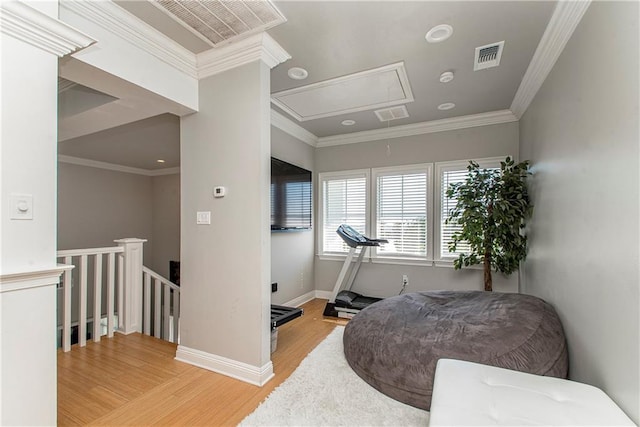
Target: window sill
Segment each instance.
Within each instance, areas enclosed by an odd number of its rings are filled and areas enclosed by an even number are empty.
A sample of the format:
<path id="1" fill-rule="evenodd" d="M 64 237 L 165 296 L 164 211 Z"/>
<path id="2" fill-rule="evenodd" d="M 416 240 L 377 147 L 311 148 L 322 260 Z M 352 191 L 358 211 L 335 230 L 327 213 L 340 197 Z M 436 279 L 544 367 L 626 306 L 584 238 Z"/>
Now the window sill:
<path id="1" fill-rule="evenodd" d="M 409 265 L 422 266 L 426 266 L 430 267 L 433 266 L 433 260 L 423 259 L 401 258 L 372 258 L 371 261 L 372 263 L 381 264 Z"/>
<path id="2" fill-rule="evenodd" d="M 368 256 L 363 259 L 363 263 L 386 264 L 403 265 L 426 266 L 431 267 L 435 261 L 426 259 L 398 258 L 385 258 L 375 257 L 373 258 Z M 344 262 L 347 255 L 339 255 L 317 254 L 318 259 L 322 261 L 337 261 Z M 357 256 L 355 256 L 352 262 L 357 261 Z"/>
<path id="3" fill-rule="evenodd" d="M 441 267 L 454 269 L 455 268 L 453 262 L 453 260 L 449 261 L 450 260 L 435 260 L 434 262 L 434 266 L 437 267 Z M 463 269 L 482 270 L 483 268 L 484 267 L 480 264 L 479 264 L 467 267 L 463 267 Z"/>

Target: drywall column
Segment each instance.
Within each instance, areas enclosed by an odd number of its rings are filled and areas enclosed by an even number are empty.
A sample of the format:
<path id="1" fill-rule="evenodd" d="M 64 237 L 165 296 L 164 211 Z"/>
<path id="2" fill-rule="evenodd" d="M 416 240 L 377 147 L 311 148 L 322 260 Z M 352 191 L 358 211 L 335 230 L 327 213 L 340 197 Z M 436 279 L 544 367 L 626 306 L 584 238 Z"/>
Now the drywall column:
<path id="1" fill-rule="evenodd" d="M 261 386 L 274 375 L 270 357 L 270 203 L 269 196 L 270 174 L 270 84 L 269 67 L 260 56 L 256 60 L 199 80 L 199 112 L 181 119 L 181 313 L 180 326 L 181 342 L 175 358 Z M 210 212 L 211 224 L 196 224 L 197 212 Z M 225 197 L 213 198 L 213 188 L 222 185 L 226 190 Z"/>
<path id="2" fill-rule="evenodd" d="M 56 425 L 56 284 L 63 269 L 56 266 L 56 180 L 57 74 L 58 58 L 90 43 L 91 39 L 85 37 L 57 20 L 57 2 L 0 2 L 2 56 L 0 126 L 1 130 L 0 177 L 0 425 Z"/>

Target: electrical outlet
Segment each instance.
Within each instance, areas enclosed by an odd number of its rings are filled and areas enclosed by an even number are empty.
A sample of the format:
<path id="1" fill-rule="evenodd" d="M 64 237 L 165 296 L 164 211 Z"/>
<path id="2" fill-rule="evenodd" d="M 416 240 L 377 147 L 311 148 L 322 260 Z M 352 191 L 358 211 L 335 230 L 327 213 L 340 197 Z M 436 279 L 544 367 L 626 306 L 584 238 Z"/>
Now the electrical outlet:
<path id="1" fill-rule="evenodd" d="M 407 286 L 409 282 L 408 275 L 404 274 L 402 277 L 402 284 L 403 286 Z"/>

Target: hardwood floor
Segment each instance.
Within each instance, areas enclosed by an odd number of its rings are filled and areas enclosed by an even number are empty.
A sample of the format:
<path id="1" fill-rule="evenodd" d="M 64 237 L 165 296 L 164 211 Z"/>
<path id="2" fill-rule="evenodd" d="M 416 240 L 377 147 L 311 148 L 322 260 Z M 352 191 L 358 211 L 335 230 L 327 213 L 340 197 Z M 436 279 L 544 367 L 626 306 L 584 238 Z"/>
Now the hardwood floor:
<path id="1" fill-rule="evenodd" d="M 117 334 L 113 339 L 104 339 L 99 343 L 88 343 L 85 348 L 73 347 L 69 353 L 58 352 L 58 425 L 204 425 L 211 426 L 236 425 L 259 405 L 273 389 L 286 379 L 297 367 L 304 357 L 334 329 L 336 323 L 322 318 L 325 300 L 316 299 L 303 305 L 305 315 L 278 328 L 278 348 L 272 355 L 275 377 L 261 388 L 216 373 L 174 360 L 177 345 L 139 334 L 125 336 Z"/>

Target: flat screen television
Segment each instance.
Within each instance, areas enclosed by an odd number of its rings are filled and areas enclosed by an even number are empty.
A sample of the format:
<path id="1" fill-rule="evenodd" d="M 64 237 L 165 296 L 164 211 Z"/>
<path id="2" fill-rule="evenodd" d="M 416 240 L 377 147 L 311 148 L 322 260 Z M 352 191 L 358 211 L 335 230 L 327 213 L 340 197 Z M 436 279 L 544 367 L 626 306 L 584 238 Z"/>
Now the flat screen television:
<path id="1" fill-rule="evenodd" d="M 271 162 L 271 184 L 270 188 L 271 210 L 271 231 L 303 230 L 312 228 L 312 175 L 310 171 L 272 157 Z"/>

